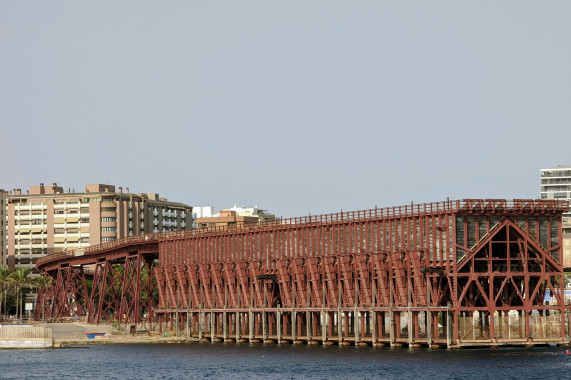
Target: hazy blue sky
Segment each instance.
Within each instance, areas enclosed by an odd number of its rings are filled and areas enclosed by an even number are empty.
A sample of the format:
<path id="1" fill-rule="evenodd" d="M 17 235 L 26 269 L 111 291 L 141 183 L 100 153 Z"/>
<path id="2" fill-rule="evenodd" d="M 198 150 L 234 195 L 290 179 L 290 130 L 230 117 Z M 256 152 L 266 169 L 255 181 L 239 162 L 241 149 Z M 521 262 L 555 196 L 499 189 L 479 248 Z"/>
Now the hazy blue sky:
<path id="1" fill-rule="evenodd" d="M 140 1 L 0 1 L 0 188 L 9 189 L 54 182 L 81 192 L 87 183 L 109 183 L 138 192 L 157 192 L 169 199 L 193 205 L 209 204 L 218 209 L 238 204 L 260 206 L 285 217 L 422 202 L 470 197 L 537 198 L 539 194 L 539 169 L 571 162 L 571 1 Z"/>

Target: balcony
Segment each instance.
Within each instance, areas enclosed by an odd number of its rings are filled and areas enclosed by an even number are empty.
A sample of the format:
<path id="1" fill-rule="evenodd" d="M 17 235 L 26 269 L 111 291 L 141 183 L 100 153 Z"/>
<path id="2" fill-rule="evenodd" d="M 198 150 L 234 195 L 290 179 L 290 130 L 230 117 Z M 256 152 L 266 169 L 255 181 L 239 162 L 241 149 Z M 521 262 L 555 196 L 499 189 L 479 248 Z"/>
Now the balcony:
<path id="1" fill-rule="evenodd" d="M 101 215 L 102 218 L 107 217 L 111 217 L 116 218 L 117 216 L 117 215 L 116 211 L 103 211 L 102 210 Z"/>
<path id="2" fill-rule="evenodd" d="M 104 237 L 111 238 L 116 238 L 117 236 L 117 231 L 102 231 L 101 233 L 101 237 L 104 238 Z"/>

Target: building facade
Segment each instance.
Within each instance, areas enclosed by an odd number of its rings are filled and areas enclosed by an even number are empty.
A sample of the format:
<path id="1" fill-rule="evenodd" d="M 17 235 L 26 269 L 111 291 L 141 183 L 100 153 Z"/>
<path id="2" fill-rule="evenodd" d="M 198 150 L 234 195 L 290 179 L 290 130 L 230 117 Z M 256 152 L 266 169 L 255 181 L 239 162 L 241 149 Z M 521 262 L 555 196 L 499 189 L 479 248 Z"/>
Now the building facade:
<path id="1" fill-rule="evenodd" d="M 275 220 L 275 215 L 267 213 L 266 210 L 259 209 L 257 206 L 251 207 L 239 207 L 235 204 L 232 208 L 221 210 L 219 213 L 213 214 L 213 208 L 209 206 L 199 208 L 203 211 L 199 216 L 195 218 L 195 226 L 201 228 L 214 227 L 239 226 L 245 224 L 254 224 L 266 221 Z"/>
<path id="2" fill-rule="evenodd" d="M 257 220 L 261 222 L 271 220 L 275 220 L 275 215 L 267 213 L 267 210 L 260 209 L 257 205 L 253 207 L 237 206 L 235 203 L 234 206 L 228 209 L 222 211 L 234 211 L 238 216 L 251 217 L 257 218 Z"/>
<path id="3" fill-rule="evenodd" d="M 569 166 L 559 166 L 549 169 L 541 169 L 541 199 L 547 199 L 566 200 L 571 203 L 571 165 Z M 571 210 L 568 212 L 563 214 L 562 219 L 563 241 L 563 262 L 565 268 L 571 269 Z"/>
<path id="4" fill-rule="evenodd" d="M 0 189 L 0 258 L 4 258 L 6 254 L 6 237 L 5 239 L 6 231 L 6 201 L 5 201 L 7 194 L 6 190 Z"/>
<path id="5" fill-rule="evenodd" d="M 176 202 L 170 202 L 156 194 L 130 193 L 128 189 L 124 192 L 121 186 L 116 190 L 114 185 L 93 184 L 87 185 L 83 193 L 64 192 L 63 188 L 54 183 L 52 186 L 32 186 L 24 195 L 19 188 L 4 194 L 4 230 L 2 262 L 13 268 L 28 267 L 35 273 L 35 260 L 48 254 L 75 251 L 82 248 L 130 236 L 148 233 L 166 232 L 192 228 L 192 207 Z"/>

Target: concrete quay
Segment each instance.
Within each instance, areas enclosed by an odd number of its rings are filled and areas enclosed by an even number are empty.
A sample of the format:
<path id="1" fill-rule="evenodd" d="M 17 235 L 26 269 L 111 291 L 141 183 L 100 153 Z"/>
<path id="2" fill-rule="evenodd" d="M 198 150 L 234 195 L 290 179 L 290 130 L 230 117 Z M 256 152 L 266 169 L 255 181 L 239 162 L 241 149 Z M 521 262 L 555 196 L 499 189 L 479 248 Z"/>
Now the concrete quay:
<path id="1" fill-rule="evenodd" d="M 25 325 L 0 325 L 0 349 L 17 349 L 40 348 L 50 348 L 54 346 L 53 331 L 50 327 L 42 326 L 35 326 L 31 324 Z"/>
<path id="2" fill-rule="evenodd" d="M 45 325 L 53 328 L 54 343 L 54 347 L 64 347 L 70 345 L 93 344 L 120 344 L 155 343 L 170 343 L 190 341 L 184 337 L 173 336 L 174 334 L 165 333 L 161 334 L 143 333 L 130 334 L 124 331 L 121 331 L 109 325 L 97 325 L 80 322 L 70 322 L 68 323 L 46 323 Z M 87 334 L 104 333 L 104 335 L 89 338 Z"/>

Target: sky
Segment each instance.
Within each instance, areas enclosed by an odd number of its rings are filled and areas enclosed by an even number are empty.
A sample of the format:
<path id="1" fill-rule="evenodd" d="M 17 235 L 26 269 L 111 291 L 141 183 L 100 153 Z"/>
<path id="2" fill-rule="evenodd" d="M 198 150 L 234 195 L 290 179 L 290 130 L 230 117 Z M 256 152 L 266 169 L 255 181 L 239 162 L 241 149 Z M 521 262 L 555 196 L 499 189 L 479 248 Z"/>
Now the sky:
<path id="1" fill-rule="evenodd" d="M 0 188 L 7 190 L 54 183 L 81 192 L 88 183 L 112 184 L 134 192 L 152 193 L 193 206 L 211 205 L 217 210 L 237 205 L 261 207 L 279 216 L 288 217 L 463 198 L 539 198 L 540 169 L 571 163 L 571 1 L 292 1 L 59 1 L 0 1 Z"/>

